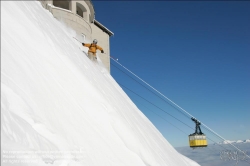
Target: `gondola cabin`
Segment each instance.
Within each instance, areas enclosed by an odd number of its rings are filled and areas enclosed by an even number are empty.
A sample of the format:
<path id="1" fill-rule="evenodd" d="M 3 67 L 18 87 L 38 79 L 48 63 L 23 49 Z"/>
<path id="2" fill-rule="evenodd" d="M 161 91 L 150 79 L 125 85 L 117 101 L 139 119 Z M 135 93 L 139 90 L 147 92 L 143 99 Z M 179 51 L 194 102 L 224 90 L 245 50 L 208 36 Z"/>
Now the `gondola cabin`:
<path id="1" fill-rule="evenodd" d="M 207 145 L 206 135 L 201 132 L 200 126 L 200 122 L 194 118 L 190 118 L 195 122 L 196 126 L 195 133 L 189 135 L 189 144 L 191 148 L 206 147 Z"/>
<path id="2" fill-rule="evenodd" d="M 191 148 L 201 147 L 205 147 L 207 146 L 207 142 L 206 137 L 204 134 L 200 135 L 197 134 L 197 135 L 190 134 L 189 137 L 189 144 Z"/>

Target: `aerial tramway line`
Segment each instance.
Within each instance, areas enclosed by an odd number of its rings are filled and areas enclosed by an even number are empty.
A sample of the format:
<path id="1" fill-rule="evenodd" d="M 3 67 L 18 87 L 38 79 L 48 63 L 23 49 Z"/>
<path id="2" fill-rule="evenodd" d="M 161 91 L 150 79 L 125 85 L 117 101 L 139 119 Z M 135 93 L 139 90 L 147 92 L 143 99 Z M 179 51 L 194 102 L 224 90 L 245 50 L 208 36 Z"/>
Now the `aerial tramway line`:
<path id="1" fill-rule="evenodd" d="M 185 116 L 186 116 L 192 120 L 195 124 L 195 132 L 191 134 L 188 136 L 189 140 L 189 146 L 192 148 L 207 147 L 207 138 L 205 134 L 201 131 L 200 126 L 201 125 L 203 125 L 205 128 L 206 129 L 211 132 L 218 137 L 223 140 L 226 141 L 224 138 L 215 132 L 203 123 L 199 121 L 193 116 L 185 110 L 168 98 L 160 92 L 146 82 L 128 69 L 117 61 L 119 60 L 112 57 L 110 57 L 111 59 L 123 68 L 129 73 L 131 74 L 143 83 L 152 89 L 165 99 L 164 101 L 171 105 L 172 107 L 173 105 L 176 109 L 184 114 L 185 112 Z M 238 148 L 234 145 L 230 143 L 228 143 L 240 152 L 244 154 L 246 157 L 250 158 L 246 153 Z M 127 75 L 143 86 L 147 89 L 150 90 L 126 73 L 124 71 L 123 73 Z M 116 68 L 120 70 L 119 68 L 115 66 Z M 175 118 L 175 119 L 179 120 L 176 118 Z M 151 89 L 150 91 L 152 92 Z M 157 96 L 159 97 L 158 94 Z M 160 98 L 162 99 L 161 96 Z"/>
<path id="2" fill-rule="evenodd" d="M 199 121 L 194 118 L 190 118 L 195 122 L 196 126 L 195 133 L 189 135 L 189 139 L 190 147 L 194 149 L 195 148 L 201 147 L 205 147 L 207 146 L 207 142 L 205 134 L 202 133 L 200 128 L 200 124 Z M 189 127 L 191 128 L 193 127 L 191 127 L 177 118 L 172 115 L 159 107 L 143 97 L 137 93 L 133 91 L 124 85 L 118 82 L 118 84 L 126 89 L 135 95 L 139 97 L 150 104 L 167 114 L 180 122 Z M 170 124 L 185 134 L 187 134 L 182 130 L 171 123 L 167 120 L 163 118 L 163 120 L 167 121 Z M 159 114 L 156 114 L 153 110 L 152 112 L 154 113 L 162 118 Z M 216 141 L 211 140 L 214 142 Z"/>
<path id="3" fill-rule="evenodd" d="M 195 133 L 189 135 L 189 144 L 191 148 L 207 147 L 207 141 L 206 136 L 205 134 L 201 132 L 200 126 L 200 122 L 196 119 L 192 117 L 191 120 L 195 122 L 196 126 L 195 131 Z M 131 90 L 127 87 L 122 84 L 121 84 L 118 82 L 119 85 L 125 88 L 134 94 L 138 96 L 144 100 L 162 111 L 185 125 L 191 128 L 191 127 L 184 123 L 180 120 L 167 112 L 163 110 L 148 100 L 136 93 Z M 142 86 L 158 97 L 159 97 L 158 95 L 153 92 L 148 88 L 135 79 L 131 77 L 126 73 L 122 71 L 124 74 L 125 74 Z M 168 103 L 169 104 L 175 108 L 176 108 L 176 104 Z M 185 116 L 189 118 L 189 116 L 188 116 L 182 112 L 177 109 L 177 110 Z M 170 123 L 172 125 L 180 130 L 179 128 Z M 119 70 L 121 71 L 121 70 L 114 65 L 112 66 L 116 67 Z M 160 98 L 161 99 L 165 102 L 167 102 L 164 99 Z"/>

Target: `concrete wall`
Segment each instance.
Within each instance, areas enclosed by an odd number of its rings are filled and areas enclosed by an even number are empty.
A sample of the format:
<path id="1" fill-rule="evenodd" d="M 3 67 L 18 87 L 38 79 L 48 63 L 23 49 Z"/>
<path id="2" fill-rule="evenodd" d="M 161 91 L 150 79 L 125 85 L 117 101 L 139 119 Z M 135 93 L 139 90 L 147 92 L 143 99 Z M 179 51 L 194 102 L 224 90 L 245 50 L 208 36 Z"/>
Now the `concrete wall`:
<path id="1" fill-rule="evenodd" d="M 98 50 L 98 54 L 100 58 L 106 67 L 109 72 L 110 70 L 110 47 L 109 34 L 102 30 L 97 26 L 94 23 L 94 9 L 92 4 L 91 1 L 87 0 L 83 1 L 84 0 L 69 0 L 59 1 L 53 2 L 53 0 L 40 0 L 41 3 L 43 7 L 51 12 L 55 18 L 63 22 L 68 26 L 75 30 L 77 34 L 77 36 L 81 36 L 83 34 L 88 41 L 92 41 L 93 39 L 97 39 L 98 41 L 98 45 L 102 47 L 104 50 L 105 54 L 101 54 Z M 53 6 L 56 5 L 58 6 Z"/>
<path id="2" fill-rule="evenodd" d="M 81 5 L 78 1 L 74 0 L 75 1 L 69 1 L 70 5 L 69 4 L 70 10 L 59 8 L 61 7 L 55 7 L 53 4 L 59 4 L 57 0 L 56 2 L 58 3 L 53 3 L 53 1 L 51 0 L 49 1 L 41 1 L 41 5 L 42 4 L 44 8 L 48 9 L 53 15 L 55 18 L 63 22 L 68 26 L 75 30 L 78 35 L 84 34 L 85 35 L 87 39 L 92 40 L 92 32 L 91 23 L 89 19 L 91 14 L 88 5 L 83 1 L 81 1 Z M 81 17 L 81 16 L 77 14 L 77 7 L 79 6 L 83 7 L 86 11 L 82 15 L 86 17 Z M 94 14 L 93 12 L 92 15 Z"/>

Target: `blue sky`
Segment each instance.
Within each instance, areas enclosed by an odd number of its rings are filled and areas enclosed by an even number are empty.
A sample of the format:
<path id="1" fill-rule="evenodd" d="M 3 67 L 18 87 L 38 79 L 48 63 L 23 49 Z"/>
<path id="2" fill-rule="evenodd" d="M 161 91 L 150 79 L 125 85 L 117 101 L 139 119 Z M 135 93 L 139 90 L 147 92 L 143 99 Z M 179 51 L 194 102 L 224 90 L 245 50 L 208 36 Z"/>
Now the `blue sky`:
<path id="1" fill-rule="evenodd" d="M 250 42 L 250 2 L 244 1 L 188 1 L 93 1 L 97 20 L 111 30 L 115 34 L 110 39 L 111 54 L 114 58 L 118 58 L 120 63 L 136 74 L 173 101 L 209 127 L 222 136 L 229 140 L 244 139 L 250 139 Z M 193 129 L 183 124 L 184 123 L 194 128 L 194 123 L 189 119 L 165 102 L 144 88 L 125 74 L 126 72 L 113 61 L 111 61 L 111 73 L 118 83 L 121 83 L 131 90 L 124 89 L 138 107 L 151 121 L 159 130 L 168 141 L 174 146 L 188 146 L 188 134 L 193 133 Z M 203 132 L 211 139 L 217 142 L 221 140 L 202 127 Z M 164 111 L 177 118 L 177 120 L 166 113 Z M 144 98 L 139 97 L 133 93 L 138 94 Z M 209 139 L 209 143 L 213 143 Z"/>

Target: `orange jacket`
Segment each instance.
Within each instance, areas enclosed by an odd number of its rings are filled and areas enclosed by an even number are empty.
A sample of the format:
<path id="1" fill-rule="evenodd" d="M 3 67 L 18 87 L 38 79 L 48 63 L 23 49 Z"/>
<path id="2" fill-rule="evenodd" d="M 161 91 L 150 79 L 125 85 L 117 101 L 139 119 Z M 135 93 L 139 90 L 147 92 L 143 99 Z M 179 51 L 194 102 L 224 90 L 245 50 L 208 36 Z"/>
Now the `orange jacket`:
<path id="1" fill-rule="evenodd" d="M 91 43 L 92 44 L 88 44 L 82 43 L 83 46 L 88 47 L 89 47 L 89 48 L 88 52 L 92 52 L 95 56 L 96 54 L 96 52 L 98 48 L 101 52 L 103 49 L 99 46 L 98 45 Z"/>

